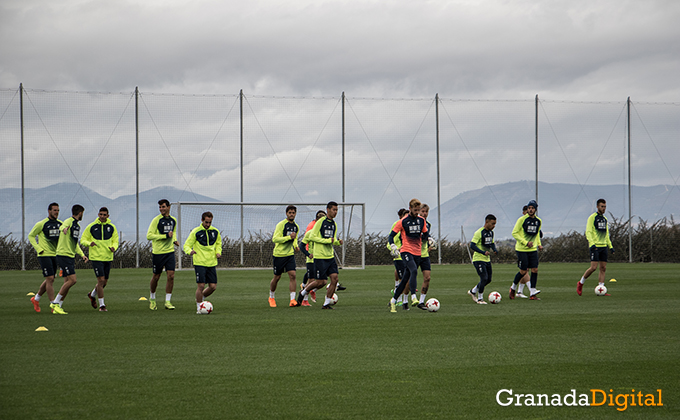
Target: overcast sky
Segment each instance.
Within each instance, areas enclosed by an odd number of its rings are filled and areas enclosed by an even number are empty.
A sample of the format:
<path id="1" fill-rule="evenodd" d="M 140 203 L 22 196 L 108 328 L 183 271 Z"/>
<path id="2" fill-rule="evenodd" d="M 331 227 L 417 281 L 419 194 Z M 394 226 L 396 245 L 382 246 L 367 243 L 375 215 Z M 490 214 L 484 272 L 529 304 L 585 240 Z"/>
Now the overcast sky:
<path id="1" fill-rule="evenodd" d="M 528 0 L 508 1 L 407 1 L 403 0 L 357 1 L 292 0 L 280 1 L 195 1 L 3 0 L 0 4 L 0 87 L 15 87 L 22 81 L 27 88 L 99 91 L 128 91 L 136 86 L 147 92 L 193 93 L 236 93 L 242 88 L 246 94 L 277 95 L 337 95 L 344 90 L 349 96 L 378 97 L 431 97 L 436 93 L 449 98 L 529 99 L 537 94 L 546 99 L 575 100 L 620 100 L 629 96 L 638 101 L 677 101 L 680 96 L 680 1 L 575 0 L 563 1 Z"/>
<path id="2" fill-rule="evenodd" d="M 680 1 L 571 0 L 478 1 L 256 1 L 91 1 L 3 0 L 0 4 L 0 88 L 16 90 L 20 82 L 29 90 L 26 116 L 28 129 L 27 186 L 34 189 L 56 182 L 79 182 L 109 197 L 134 192 L 134 160 L 130 159 L 134 125 L 130 96 L 137 85 L 144 94 L 141 105 L 142 137 L 142 191 L 165 183 L 227 201 L 238 201 L 238 111 L 236 95 L 241 88 L 249 99 L 246 104 L 245 201 L 339 201 L 339 96 L 347 93 L 348 176 L 347 202 L 367 202 L 367 215 L 392 214 L 409 200 L 415 187 L 425 202 L 436 203 L 433 96 L 439 92 L 442 147 L 442 203 L 467 190 L 511 181 L 534 180 L 534 94 L 540 96 L 541 181 L 583 184 L 626 184 L 625 101 L 629 95 L 634 102 L 633 182 L 638 185 L 677 185 L 680 174 L 677 135 L 680 125 L 679 107 L 655 102 L 680 103 Z M 35 91 L 40 89 L 88 92 L 123 92 L 120 98 L 90 97 L 118 104 L 103 116 L 89 116 L 87 101 L 63 103 Z M 16 146 L 17 115 L 7 113 L 0 123 L 7 145 Z M 152 93 L 228 95 L 214 100 L 196 99 L 156 96 Z M 0 158 L 3 168 L 18 168 L 18 147 Z M 287 103 L 281 99 L 260 99 L 256 96 L 323 97 L 328 99 Z M 3 185 L 18 186 L 18 169 L 0 172 Z M 160 159 L 149 148 L 176 163 L 160 170 L 152 165 Z M 415 98 L 421 101 L 373 102 L 364 98 Z M 14 112 L 16 99 L 10 91 L 1 105 Z M 336 176 L 319 186 L 318 174 L 331 170 Z M 101 171 L 103 161 L 113 162 L 115 177 Z M 47 161 L 54 162 L 48 179 L 41 170 Z M 77 140 L 78 154 L 63 153 Z M 403 161 L 418 162 L 418 175 Z M 68 120 L 75 114 L 96 120 Z M 463 102 L 459 99 L 491 100 L 495 102 Z M 215 190 L 215 185 L 229 185 L 233 188 Z M 220 159 L 205 159 L 218 153 Z"/>

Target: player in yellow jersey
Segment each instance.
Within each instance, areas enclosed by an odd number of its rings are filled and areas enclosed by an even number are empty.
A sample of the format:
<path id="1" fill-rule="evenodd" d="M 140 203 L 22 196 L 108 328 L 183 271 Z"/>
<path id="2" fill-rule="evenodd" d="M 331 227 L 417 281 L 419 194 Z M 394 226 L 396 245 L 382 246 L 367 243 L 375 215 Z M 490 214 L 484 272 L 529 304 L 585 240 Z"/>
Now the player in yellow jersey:
<path id="1" fill-rule="evenodd" d="M 298 244 L 296 239 L 300 229 L 295 220 L 297 209 L 294 205 L 289 205 L 286 209 L 286 218 L 277 224 L 272 237 L 272 241 L 275 244 L 273 252 L 273 268 L 274 276 L 270 283 L 269 299 L 268 300 L 270 307 L 276 307 L 275 293 L 278 282 L 284 272 L 287 272 L 289 279 L 289 285 L 290 299 L 289 306 L 293 307 L 297 306 L 295 295 L 296 293 L 296 266 L 294 252 L 299 251 Z"/>
<path id="2" fill-rule="evenodd" d="M 542 223 L 541 219 L 536 216 L 537 206 L 536 200 L 531 200 L 527 205 L 527 214 L 518 219 L 513 229 L 512 234 L 516 241 L 515 249 L 518 259 L 518 266 L 519 270 L 510 288 L 509 295 L 510 299 L 514 299 L 517 286 L 524 276 L 528 276 L 530 271 L 530 282 L 531 300 L 541 300 L 538 296 L 540 290 L 536 289 L 538 270 L 538 251 L 543 249 L 541 242 L 541 231 Z"/>
<path id="3" fill-rule="evenodd" d="M 614 249 L 610 238 L 608 226 L 608 221 L 605 216 L 606 206 L 606 201 L 602 198 L 597 200 L 597 211 L 588 217 L 586 228 L 586 237 L 588 241 L 590 252 L 591 265 L 585 272 L 581 279 L 577 284 L 577 292 L 579 296 L 582 295 L 582 288 L 585 281 L 589 276 L 599 268 L 598 279 L 599 284 L 604 284 L 609 249 L 614 254 Z M 604 296 L 611 296 L 608 292 Z"/>
<path id="4" fill-rule="evenodd" d="M 185 241 L 183 248 L 184 253 L 192 256 L 196 277 L 197 288 L 195 293 L 197 309 L 197 314 L 200 314 L 200 306 L 202 302 L 216 290 L 217 277 L 216 270 L 217 264 L 222 252 L 222 241 L 220 231 L 212 225 L 213 215 L 211 212 L 204 212 L 201 217 L 201 225 L 193 229 Z"/>
<path id="5" fill-rule="evenodd" d="M 43 273 L 44 279 L 35 296 L 31 297 L 35 312 L 41 312 L 39 304 L 42 295 L 47 294 L 51 303 L 55 298 L 53 283 L 58 266 L 56 255 L 56 251 L 62 223 L 58 218 L 59 214 L 59 206 L 56 202 L 48 205 L 48 217 L 36 223 L 28 235 L 29 241 L 36 251 L 41 268 Z"/>
<path id="6" fill-rule="evenodd" d="M 161 273 L 165 269 L 167 278 L 166 287 L 165 309 L 174 310 L 175 306 L 171 302 L 172 293 L 174 286 L 175 262 L 175 246 L 179 246 L 179 242 L 176 239 L 177 219 L 170 215 L 171 205 L 167 199 L 162 199 L 158 201 L 160 214 L 153 219 L 150 224 L 147 233 L 147 240 L 152 241 L 152 260 L 153 266 L 152 271 L 153 275 L 150 284 L 150 303 L 149 308 L 157 311 L 156 292 Z"/>
<path id="7" fill-rule="evenodd" d="M 89 258 L 92 264 L 97 282 L 95 288 L 87 295 L 91 302 L 92 307 L 102 312 L 108 312 L 104 300 L 104 289 L 108 282 L 114 252 L 118 249 L 119 243 L 119 236 L 116 226 L 109 220 L 109 212 L 106 207 L 102 207 L 99 211 L 97 219 L 86 227 L 81 238 L 81 244 L 86 247 L 89 247 Z"/>
<path id="8" fill-rule="evenodd" d="M 66 219 L 62 225 L 56 252 L 57 258 L 57 262 L 63 271 L 64 283 L 50 306 L 54 314 L 67 314 L 62 308 L 63 301 L 71 287 L 76 284 L 75 255 L 79 255 L 86 263 L 89 259 L 84 254 L 78 243 L 80 232 L 79 222 L 83 219 L 84 210 L 83 206 L 77 204 L 72 207 L 72 217 Z"/>

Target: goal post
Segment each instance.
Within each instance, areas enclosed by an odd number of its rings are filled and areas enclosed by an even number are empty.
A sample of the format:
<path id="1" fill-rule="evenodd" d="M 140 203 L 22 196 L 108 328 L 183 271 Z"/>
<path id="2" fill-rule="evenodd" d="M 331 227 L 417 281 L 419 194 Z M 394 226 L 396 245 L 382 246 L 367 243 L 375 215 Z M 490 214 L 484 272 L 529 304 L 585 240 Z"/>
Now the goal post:
<path id="1" fill-rule="evenodd" d="M 209 210 L 213 215 L 213 226 L 220 230 L 223 244 L 223 255 L 218 261 L 218 267 L 270 267 L 272 263 L 272 254 L 274 245 L 271 239 L 276 224 L 286 218 L 285 208 L 289 205 L 297 206 L 296 221 L 300 228 L 300 235 L 304 234 L 306 227 L 315 217 L 318 210 L 326 210 L 326 203 L 234 203 L 212 202 L 174 202 L 170 213 L 178 219 L 177 239 L 180 244 L 180 256 L 177 260 L 179 269 L 192 267 L 191 257 L 182 253 L 181 248 L 186 238 L 193 229 L 201 224 L 201 215 Z M 338 213 L 335 219 L 338 226 L 337 237 L 343 240 L 343 245 L 334 247 L 338 266 L 345 268 L 365 268 L 365 203 L 338 203 Z M 306 267 L 304 254 L 296 252 L 296 267 Z"/>

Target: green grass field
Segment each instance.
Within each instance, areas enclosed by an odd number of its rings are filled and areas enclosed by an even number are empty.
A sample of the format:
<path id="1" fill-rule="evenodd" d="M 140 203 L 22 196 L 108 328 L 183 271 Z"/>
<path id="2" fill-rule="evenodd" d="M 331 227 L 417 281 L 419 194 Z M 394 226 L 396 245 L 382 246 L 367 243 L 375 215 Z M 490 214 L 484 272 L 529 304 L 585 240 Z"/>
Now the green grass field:
<path id="1" fill-rule="evenodd" d="M 346 286 L 334 311 L 321 311 L 321 300 L 310 308 L 288 308 L 288 278 L 283 278 L 277 291 L 278 308 L 268 308 L 267 299 L 271 270 L 240 270 L 218 271 L 218 289 L 211 299 L 216 311 L 208 316 L 195 315 L 193 271 L 178 272 L 172 301 L 178 309 L 152 312 L 140 297 L 148 297 L 149 270 L 113 270 L 106 292 L 107 314 L 94 311 L 85 295 L 95 285 L 92 271 L 83 269 L 64 304 L 67 316 L 50 315 L 47 299 L 42 302 L 42 313 L 35 313 L 26 293 L 35 292 L 42 279 L 39 271 L 0 272 L 0 419 L 113 419 L 292 418 L 327 419 L 368 418 L 520 418 L 680 418 L 680 278 L 677 264 L 609 264 L 607 279 L 616 278 L 617 283 L 606 283 L 613 297 L 595 297 L 596 274 L 586 284 L 583 297 L 576 296 L 575 285 L 588 264 L 541 264 L 539 279 L 542 301 L 509 300 L 507 290 L 516 270 L 512 265 L 494 265 L 494 280 L 486 292 L 497 290 L 504 296 L 500 305 L 475 305 L 465 292 L 478 281 L 472 266 L 435 266 L 429 296 L 438 298 L 443 306 L 437 314 L 415 309 L 392 314 L 387 307 L 393 276 L 391 267 L 370 267 L 365 270 L 340 270 L 340 281 Z M 661 388 L 663 407 L 630 406 L 622 412 L 616 406 L 584 407 L 558 406 L 501 406 L 495 401 L 498 390 L 511 388 L 515 394 L 588 394 L 594 389 L 611 390 L 613 395 L 637 392 L 656 395 Z M 42 325 L 50 331 L 35 332 Z"/>

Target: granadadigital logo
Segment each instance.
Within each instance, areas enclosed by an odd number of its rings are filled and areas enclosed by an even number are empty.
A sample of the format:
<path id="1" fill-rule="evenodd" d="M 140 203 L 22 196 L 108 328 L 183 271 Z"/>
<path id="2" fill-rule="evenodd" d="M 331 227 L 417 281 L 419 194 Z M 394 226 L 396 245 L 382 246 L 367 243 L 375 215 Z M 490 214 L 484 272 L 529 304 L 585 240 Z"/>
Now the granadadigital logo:
<path id="1" fill-rule="evenodd" d="M 631 407 L 658 407 L 663 406 L 662 399 L 662 389 L 657 389 L 655 394 L 649 393 L 644 395 L 642 391 L 637 392 L 633 388 L 630 393 L 623 393 L 615 394 L 611 388 L 608 393 L 600 389 L 590 389 L 590 394 L 577 394 L 575 388 L 565 395 L 557 394 L 538 394 L 528 393 L 524 394 L 514 393 L 512 389 L 500 389 L 496 395 L 496 400 L 499 405 L 504 406 L 535 406 L 539 407 L 546 406 L 589 406 L 593 407 L 608 406 L 615 407 L 619 411 L 624 411 Z"/>

